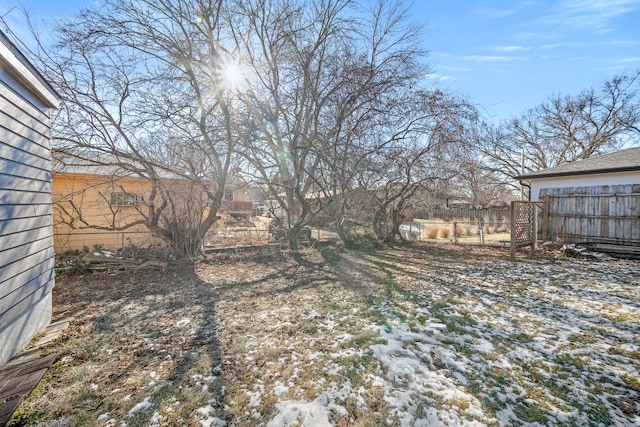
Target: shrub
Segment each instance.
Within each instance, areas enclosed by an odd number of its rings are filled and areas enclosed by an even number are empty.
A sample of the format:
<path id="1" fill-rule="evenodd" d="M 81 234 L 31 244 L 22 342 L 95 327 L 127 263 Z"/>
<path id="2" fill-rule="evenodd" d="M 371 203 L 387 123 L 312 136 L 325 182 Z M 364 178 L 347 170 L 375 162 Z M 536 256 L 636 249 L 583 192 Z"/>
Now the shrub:
<path id="1" fill-rule="evenodd" d="M 372 230 L 362 227 L 353 227 L 346 236 L 345 245 L 347 248 L 360 251 L 370 251 L 380 247 L 380 243 Z"/>

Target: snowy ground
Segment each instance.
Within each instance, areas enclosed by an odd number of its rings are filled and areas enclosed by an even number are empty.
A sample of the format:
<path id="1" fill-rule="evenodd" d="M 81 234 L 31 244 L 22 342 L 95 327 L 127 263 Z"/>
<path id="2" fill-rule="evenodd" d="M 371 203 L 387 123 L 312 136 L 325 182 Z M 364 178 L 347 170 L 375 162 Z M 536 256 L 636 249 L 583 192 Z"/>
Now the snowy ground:
<path id="1" fill-rule="evenodd" d="M 513 263 L 498 249 L 424 246 L 412 249 L 396 249 L 367 254 L 352 252 L 308 251 L 297 257 L 289 253 L 216 258 L 197 266 L 187 281 L 184 271 L 148 274 L 133 280 L 117 275 L 85 291 L 74 280 L 59 282 L 57 316 L 74 315 L 78 324 L 59 345 L 64 357 L 49 380 L 23 407 L 19 419 L 43 425 L 161 426 L 165 425 L 224 426 L 398 426 L 640 425 L 640 263 L 610 260 L 548 259 Z M 124 295 L 82 304 L 105 288 L 122 286 L 123 279 L 130 288 Z M 169 286 L 155 290 L 163 279 Z"/>

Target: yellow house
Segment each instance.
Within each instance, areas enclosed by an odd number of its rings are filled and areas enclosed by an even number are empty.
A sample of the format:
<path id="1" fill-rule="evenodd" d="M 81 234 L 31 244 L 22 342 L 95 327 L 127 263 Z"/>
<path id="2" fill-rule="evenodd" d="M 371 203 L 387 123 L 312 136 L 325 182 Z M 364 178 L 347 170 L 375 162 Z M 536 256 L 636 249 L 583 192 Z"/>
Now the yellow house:
<path id="1" fill-rule="evenodd" d="M 162 240 L 153 236 L 145 224 L 150 212 L 145 202 L 152 200 L 153 183 L 149 180 L 95 158 L 85 160 L 65 153 L 57 152 L 53 154 L 54 164 L 52 179 L 54 242 L 56 253 L 79 250 L 115 250 L 132 245 L 139 248 L 165 244 Z M 200 216 L 206 207 L 202 193 L 197 191 L 189 181 L 170 174 L 162 176 L 162 190 L 168 193 L 180 212 L 179 218 L 189 220 L 189 216 Z M 244 212 L 251 211 L 251 202 L 244 202 L 246 183 L 237 175 L 228 186 L 221 209 L 233 214 L 239 210 Z"/>

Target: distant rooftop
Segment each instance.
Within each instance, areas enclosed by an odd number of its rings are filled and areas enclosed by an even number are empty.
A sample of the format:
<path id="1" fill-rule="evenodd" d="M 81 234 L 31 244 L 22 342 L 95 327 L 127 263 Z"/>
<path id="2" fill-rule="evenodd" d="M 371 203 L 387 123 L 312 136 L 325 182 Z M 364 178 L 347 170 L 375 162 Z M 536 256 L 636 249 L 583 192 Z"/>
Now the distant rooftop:
<path id="1" fill-rule="evenodd" d="M 124 178 L 127 177 L 141 179 L 146 175 L 145 166 L 134 160 L 123 158 L 121 159 L 111 153 L 87 150 L 74 150 L 54 149 L 52 152 L 52 169 L 54 174 L 67 175 L 83 175 Z M 231 171 L 227 177 L 226 187 L 230 189 L 235 188 L 239 188 L 247 186 L 245 179 L 238 173 Z M 161 167 L 156 167 L 155 172 L 161 179 L 181 180 L 186 179 L 185 176 L 167 170 Z M 122 167 L 125 163 L 130 167 Z M 136 173 L 136 169 L 140 169 L 140 173 Z"/>
<path id="2" fill-rule="evenodd" d="M 133 168 L 138 168 L 143 172 L 144 166 L 128 159 L 118 159 L 114 154 L 95 151 L 67 150 L 54 149 L 52 152 L 52 168 L 54 174 L 71 174 L 101 176 L 124 177 L 140 177 L 140 175 L 129 169 L 122 167 L 122 164 L 127 163 Z M 158 168 L 156 171 L 162 179 L 181 179 L 179 175 Z"/>
<path id="3" fill-rule="evenodd" d="M 637 147 L 600 155 L 566 164 L 527 174 L 517 176 L 516 179 L 521 180 L 567 176 L 596 174 L 607 173 L 635 171 L 640 171 L 640 147 Z"/>

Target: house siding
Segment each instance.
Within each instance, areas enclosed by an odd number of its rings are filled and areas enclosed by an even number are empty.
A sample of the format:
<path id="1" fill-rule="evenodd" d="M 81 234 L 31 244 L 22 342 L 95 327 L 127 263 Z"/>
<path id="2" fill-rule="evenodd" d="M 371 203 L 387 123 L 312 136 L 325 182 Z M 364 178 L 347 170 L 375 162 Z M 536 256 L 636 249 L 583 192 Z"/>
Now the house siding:
<path id="1" fill-rule="evenodd" d="M 104 172 L 106 167 L 98 165 L 76 167 L 84 173 L 74 172 L 73 159 L 67 158 L 68 166 L 55 165 L 52 182 L 54 242 L 56 253 L 61 254 L 92 250 L 99 248 L 112 251 L 125 248 L 129 246 L 143 248 L 154 246 L 166 246 L 167 242 L 155 237 L 144 223 L 128 227 L 127 225 L 144 219 L 149 212 L 144 203 L 150 201 L 152 190 L 152 183 L 147 179 L 113 169 L 110 176 Z M 206 202 L 206 197 L 198 189 L 194 189 L 186 179 L 163 179 L 163 186 L 175 203 L 175 208 L 183 211 L 185 216 L 195 212 L 187 213 L 196 200 Z M 233 188 L 233 201 L 223 201 L 220 211 L 235 215 L 251 216 L 253 212 L 253 204 L 245 201 L 245 187 Z M 140 202 L 138 206 L 118 205 L 111 205 L 111 196 L 113 192 L 134 195 Z M 207 216 L 209 208 L 203 203 L 203 215 Z"/>
<path id="2" fill-rule="evenodd" d="M 0 364 L 5 363 L 51 322 L 52 300 L 51 292 L 55 284 L 52 218 L 50 133 L 50 118 L 47 109 L 58 106 L 55 94 L 11 43 L 4 34 L 0 32 L 0 343 Z"/>
<path id="3" fill-rule="evenodd" d="M 127 224 L 143 219 L 135 206 L 110 206 L 110 197 L 112 192 L 126 192 L 147 200 L 151 191 L 151 183 L 140 178 L 94 175 L 71 174 L 59 172 L 53 174 L 53 197 L 54 203 L 53 220 L 55 249 L 57 253 L 81 250 L 92 249 L 98 246 L 108 250 L 116 250 L 131 245 L 142 247 L 161 245 L 162 241 L 154 237 L 145 225 L 141 224 L 121 230 L 109 229 L 123 227 Z M 78 220 L 79 213 L 89 226 Z M 70 222 L 74 222 L 77 228 L 71 227 Z"/>
<path id="4" fill-rule="evenodd" d="M 542 189 L 580 187 L 601 186 L 610 186 L 632 184 L 640 184 L 640 171 L 631 171 L 627 172 L 606 173 L 598 174 L 557 177 L 541 178 L 531 179 L 531 201 L 539 201 Z"/>

